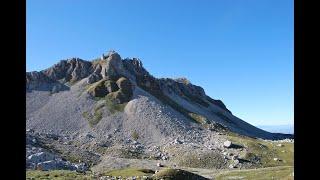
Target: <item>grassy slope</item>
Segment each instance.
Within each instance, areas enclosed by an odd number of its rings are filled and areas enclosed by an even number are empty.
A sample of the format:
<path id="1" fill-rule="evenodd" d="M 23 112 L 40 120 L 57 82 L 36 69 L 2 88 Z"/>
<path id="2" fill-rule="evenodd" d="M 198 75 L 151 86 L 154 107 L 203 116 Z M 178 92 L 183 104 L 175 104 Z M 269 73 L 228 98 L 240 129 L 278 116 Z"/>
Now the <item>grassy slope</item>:
<path id="1" fill-rule="evenodd" d="M 26 173 L 26 178 L 27 180 L 38 179 L 46 179 L 65 180 L 71 180 L 75 179 L 82 180 L 89 180 L 94 179 L 90 177 L 92 176 L 81 174 L 76 172 L 64 170 L 43 171 L 36 170 L 28 170 Z"/>
<path id="2" fill-rule="evenodd" d="M 285 180 L 292 180 L 294 179 L 293 174 L 293 167 L 289 166 L 283 166 L 279 167 L 273 167 L 256 169 L 244 170 L 236 170 L 224 172 L 217 174 L 215 177 L 216 180 L 231 179 L 237 179 L 256 180 L 268 180 L 272 179 Z"/>
<path id="3" fill-rule="evenodd" d="M 249 152 L 250 153 L 244 154 L 241 156 L 245 158 L 244 159 L 250 160 L 249 158 L 253 156 L 257 156 L 260 160 L 261 164 L 261 167 L 287 166 L 293 166 L 294 164 L 294 144 L 292 143 L 287 143 L 269 142 L 258 139 L 255 139 L 247 137 L 241 136 L 231 133 L 229 133 L 228 138 L 230 140 L 236 144 L 241 145 L 247 148 Z M 274 161 L 274 157 L 280 159 L 280 161 Z M 283 146 L 281 147 L 277 146 L 278 144 L 282 144 Z"/>
<path id="4" fill-rule="evenodd" d="M 114 170 L 104 173 L 105 176 L 107 176 L 120 177 L 118 176 L 125 177 L 140 176 L 150 176 L 155 172 L 153 171 L 148 169 L 144 169 L 128 168 L 124 168 L 126 169 L 122 169 Z"/>

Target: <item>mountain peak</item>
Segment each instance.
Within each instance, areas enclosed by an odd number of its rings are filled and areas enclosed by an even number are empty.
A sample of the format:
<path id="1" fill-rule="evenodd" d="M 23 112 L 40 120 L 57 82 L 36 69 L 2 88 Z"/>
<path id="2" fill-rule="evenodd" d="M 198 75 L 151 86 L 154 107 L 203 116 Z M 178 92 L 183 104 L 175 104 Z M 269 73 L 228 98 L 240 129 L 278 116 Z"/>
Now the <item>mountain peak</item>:
<path id="1" fill-rule="evenodd" d="M 68 91 L 73 92 L 72 87 L 75 86 L 83 90 L 78 90 L 89 96 L 86 98 L 106 98 L 110 100 L 118 106 L 128 103 L 133 108 L 131 104 L 138 98 L 137 93 L 143 91 L 145 96 L 149 96 L 168 107 L 182 118 L 195 123 L 202 124 L 202 126 L 209 127 L 217 123 L 231 131 L 237 132 L 244 135 L 266 138 L 272 138 L 279 137 L 278 135 L 270 134 L 251 125 L 234 116 L 227 108 L 221 100 L 215 100 L 207 95 L 202 87 L 192 84 L 187 78 L 183 77 L 173 79 L 169 78 L 155 78 L 144 68 L 141 60 L 137 58 L 130 58 L 122 59 L 119 53 L 112 50 L 106 54 L 102 54 L 101 58 L 92 61 L 88 61 L 78 58 L 74 58 L 63 60 L 49 68 L 38 72 L 27 72 L 26 77 L 27 92 L 38 91 L 48 91 L 52 93 L 57 93 L 61 91 Z M 145 112 L 148 114 L 152 112 Z"/>

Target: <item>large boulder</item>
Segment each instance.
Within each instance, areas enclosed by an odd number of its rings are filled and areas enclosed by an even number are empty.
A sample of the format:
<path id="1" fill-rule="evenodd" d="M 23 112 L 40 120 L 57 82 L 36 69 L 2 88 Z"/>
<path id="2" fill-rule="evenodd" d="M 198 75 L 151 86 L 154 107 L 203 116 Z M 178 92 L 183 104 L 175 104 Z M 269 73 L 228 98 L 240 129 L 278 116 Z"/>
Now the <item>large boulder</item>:
<path id="1" fill-rule="evenodd" d="M 41 162 L 53 160 L 55 159 L 55 155 L 51 154 L 52 153 L 42 152 L 38 152 L 40 153 L 36 153 L 31 155 L 27 157 L 27 162 L 35 163 L 39 163 Z"/>
<path id="2" fill-rule="evenodd" d="M 102 79 L 102 78 L 101 74 L 95 73 L 96 72 L 92 73 L 92 74 L 88 76 L 87 83 L 90 84 L 91 84 L 98 81 Z"/>
<path id="3" fill-rule="evenodd" d="M 117 83 L 117 85 L 125 94 L 132 95 L 132 84 L 127 78 L 123 77 L 122 77 L 118 79 L 116 83 Z"/>
<path id="4" fill-rule="evenodd" d="M 232 146 L 232 142 L 227 140 L 227 142 L 226 140 L 223 144 L 224 147 L 229 148 Z"/>
<path id="5" fill-rule="evenodd" d="M 130 95 L 123 92 L 122 89 L 117 90 L 119 91 L 109 93 L 107 96 L 107 98 L 111 99 L 114 102 L 118 104 L 120 104 L 130 101 L 131 97 Z"/>
<path id="6" fill-rule="evenodd" d="M 118 79 L 120 75 L 124 74 L 124 68 L 122 62 L 122 60 L 119 54 L 114 51 L 110 51 L 106 57 L 105 61 L 106 62 L 102 64 L 101 75 L 105 78 L 109 79 L 114 80 Z"/>
<path id="7" fill-rule="evenodd" d="M 119 89 L 115 82 L 114 82 L 110 80 L 102 79 L 104 80 L 101 80 L 92 85 L 88 90 L 89 94 L 90 94 L 95 97 L 103 97 L 107 95 L 108 93 L 115 92 Z"/>

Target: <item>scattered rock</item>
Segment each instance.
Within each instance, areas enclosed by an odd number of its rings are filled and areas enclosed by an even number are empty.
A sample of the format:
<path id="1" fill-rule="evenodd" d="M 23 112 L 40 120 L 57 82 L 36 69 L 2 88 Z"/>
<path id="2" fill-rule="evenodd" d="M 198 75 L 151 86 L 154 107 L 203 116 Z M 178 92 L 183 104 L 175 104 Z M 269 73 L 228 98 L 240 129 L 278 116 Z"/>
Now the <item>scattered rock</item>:
<path id="1" fill-rule="evenodd" d="M 180 139 L 175 139 L 174 142 L 174 144 L 182 144 L 182 141 L 178 140 Z"/>
<path id="2" fill-rule="evenodd" d="M 45 152 L 38 152 L 40 153 L 36 153 L 31 155 L 27 157 L 27 159 L 29 162 L 36 163 L 36 164 L 41 162 L 53 160 L 55 159 L 55 156 L 53 154 Z"/>
<path id="3" fill-rule="evenodd" d="M 235 166 L 239 165 L 240 161 L 239 163 L 239 160 L 235 160 L 233 161 L 234 165 Z"/>
<path id="4" fill-rule="evenodd" d="M 231 147 L 232 143 L 231 141 L 225 141 L 223 144 L 224 147 L 229 148 Z"/>
<path id="5" fill-rule="evenodd" d="M 237 154 L 236 156 L 235 154 L 233 157 L 232 155 L 232 160 L 237 160 L 238 158 Z"/>

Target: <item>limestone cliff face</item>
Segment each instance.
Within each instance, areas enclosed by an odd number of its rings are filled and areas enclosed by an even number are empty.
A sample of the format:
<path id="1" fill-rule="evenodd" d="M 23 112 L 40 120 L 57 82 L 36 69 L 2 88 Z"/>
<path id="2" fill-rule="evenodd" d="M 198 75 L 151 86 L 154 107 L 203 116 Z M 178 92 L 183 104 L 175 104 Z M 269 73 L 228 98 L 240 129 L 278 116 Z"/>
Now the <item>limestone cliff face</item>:
<path id="1" fill-rule="evenodd" d="M 92 84 L 96 83 L 100 81 L 99 85 L 94 86 L 89 92 L 92 96 L 99 96 L 106 95 L 109 93 L 115 93 L 119 89 L 123 89 L 116 96 L 123 96 L 121 102 L 130 100 L 133 86 L 136 85 L 146 90 L 156 96 L 163 96 L 167 93 L 171 94 L 173 93 L 187 100 L 198 104 L 204 107 L 208 107 L 211 103 L 231 113 L 220 100 L 215 100 L 206 95 L 204 89 L 199 86 L 193 85 L 190 81 L 185 78 L 172 79 L 168 78 L 164 78 L 158 79 L 152 76 L 143 66 L 142 62 L 138 58 L 126 59 L 122 59 L 118 53 L 114 51 L 110 51 L 107 55 L 102 55 L 100 59 L 93 61 L 86 61 L 78 58 L 74 58 L 66 60 L 62 60 L 58 63 L 49 68 L 39 72 L 27 72 L 26 78 L 27 88 L 29 90 L 37 89 L 61 91 L 65 83 L 74 83 L 87 77 L 87 83 Z M 126 89 L 118 87 L 115 83 L 121 78 L 124 78 L 127 86 Z M 124 95 L 123 92 L 129 92 L 129 95 Z"/>

